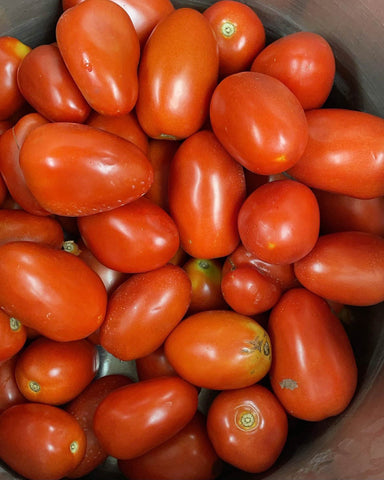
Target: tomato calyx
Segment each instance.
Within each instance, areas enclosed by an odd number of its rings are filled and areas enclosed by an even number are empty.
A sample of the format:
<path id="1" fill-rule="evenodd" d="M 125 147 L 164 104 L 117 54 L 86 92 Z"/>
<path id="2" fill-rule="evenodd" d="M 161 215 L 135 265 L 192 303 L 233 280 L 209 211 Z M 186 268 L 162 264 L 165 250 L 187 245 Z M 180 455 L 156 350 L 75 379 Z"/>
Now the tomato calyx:
<path id="1" fill-rule="evenodd" d="M 260 422 L 260 416 L 258 412 L 250 406 L 246 406 L 242 405 L 237 410 L 235 414 L 235 419 L 236 425 L 240 430 L 249 431 L 253 430 L 257 428 Z"/>
<path id="2" fill-rule="evenodd" d="M 17 319 L 13 317 L 10 317 L 9 320 L 10 329 L 14 332 L 18 332 L 21 328 L 22 325 L 20 321 Z"/>
<path id="3" fill-rule="evenodd" d="M 31 380 L 28 384 L 29 387 L 32 392 L 36 393 L 40 392 L 41 388 L 40 384 L 38 382 Z"/>
<path id="4" fill-rule="evenodd" d="M 62 245 L 62 249 L 67 252 L 77 256 L 80 255 L 81 251 L 81 250 L 76 242 L 72 240 L 66 240 L 68 241 L 64 241 Z"/>
<path id="5" fill-rule="evenodd" d="M 230 38 L 236 33 L 237 29 L 236 24 L 228 20 L 226 20 L 221 26 L 221 34 L 226 38 Z"/>
<path id="6" fill-rule="evenodd" d="M 241 349 L 242 353 L 248 354 L 252 354 L 253 352 L 258 351 L 268 357 L 270 356 L 271 352 L 270 346 L 267 338 L 264 334 L 263 338 L 259 338 L 259 336 L 256 336 L 255 339 L 247 342 L 245 342 L 251 346 L 249 347 L 244 347 Z"/>
<path id="7" fill-rule="evenodd" d="M 69 447 L 71 453 L 74 454 L 78 451 L 79 447 L 79 445 L 78 441 L 74 440 L 76 441 L 71 442 L 71 443 Z"/>

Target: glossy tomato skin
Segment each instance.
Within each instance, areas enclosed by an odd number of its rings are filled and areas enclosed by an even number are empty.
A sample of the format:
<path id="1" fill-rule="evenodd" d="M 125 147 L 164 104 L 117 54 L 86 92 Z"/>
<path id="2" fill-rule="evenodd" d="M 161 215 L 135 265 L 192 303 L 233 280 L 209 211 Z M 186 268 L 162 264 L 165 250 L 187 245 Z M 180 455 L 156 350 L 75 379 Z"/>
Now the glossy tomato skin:
<path id="1" fill-rule="evenodd" d="M 167 376 L 177 376 L 176 372 L 169 362 L 165 355 L 164 351 L 164 347 L 162 344 L 159 348 L 147 355 L 136 359 L 135 362 L 137 373 L 139 380 L 145 380 L 156 377 Z"/>
<path id="2" fill-rule="evenodd" d="M 264 74 L 250 71 L 233 74 L 223 79 L 218 85 L 213 93 L 210 105 L 210 119 L 213 130 L 219 140 L 225 148 L 241 165 L 255 173 L 266 175 L 280 173 L 291 167 L 299 160 L 305 149 L 308 138 L 308 129 L 304 111 L 301 105 L 293 93 L 283 84 L 279 80 Z"/>
<path id="3" fill-rule="evenodd" d="M 139 274 L 134 274 L 119 287 L 112 295 L 109 301 L 105 319 L 100 329 L 100 343 L 106 350 L 121 360 L 132 360 L 149 354 L 161 346 L 168 335 L 183 318 L 189 307 L 191 296 L 191 282 L 186 272 L 179 266 L 168 264 L 163 267 Z"/>
<path id="4" fill-rule="evenodd" d="M 20 151 L 20 165 L 29 188 L 40 204 L 50 212 L 58 215 L 71 216 L 89 215 L 115 208 L 139 198 L 148 190 L 153 180 L 153 169 L 145 154 L 131 142 L 112 134 L 87 125 L 64 122 L 57 122 L 47 124 L 33 130 L 26 139 Z"/>
<path id="5" fill-rule="evenodd" d="M 59 341 L 69 341 L 84 338 L 98 328 L 103 320 L 106 309 L 107 297 L 104 285 L 98 276 L 80 259 L 66 252 L 32 242 L 19 241 L 10 243 L 0 246 L 0 253 L 2 260 L 0 268 L 0 301 L 1 309 L 10 316 L 15 317 L 27 327 L 31 327 L 47 337 Z"/>
<path id="6" fill-rule="evenodd" d="M 78 422 L 68 413 L 54 406 L 35 403 L 26 403 L 11 407 L 0 415 L 0 457 L 17 473 L 32 480 L 58 480 L 64 477 L 78 465 L 84 455 L 86 446 L 86 437 Z"/>
<path id="7" fill-rule="evenodd" d="M 379 236 L 363 232 L 355 232 L 339 232 L 321 236 L 312 251 L 306 256 L 295 264 L 295 274 L 301 284 L 309 290 L 325 298 L 347 305 L 366 306 L 375 304 L 384 300 L 384 239 Z"/>
<path id="8" fill-rule="evenodd" d="M 138 382 L 119 389 L 109 394 L 101 403 L 97 409 L 94 418 L 94 430 L 102 446 L 107 453 L 119 459 L 129 459 L 142 455 L 175 435 L 192 419 L 196 412 L 198 399 L 196 388 L 180 378 L 172 376 L 156 378 Z"/>
<path id="9" fill-rule="evenodd" d="M 28 402 L 25 398 L 21 393 L 17 385 L 15 377 L 15 368 L 18 357 L 17 354 L 7 360 L 0 362 L 0 414 L 5 410 L 11 406 Z"/>
<path id="10" fill-rule="evenodd" d="M 372 198 L 382 196 L 384 192 L 384 157 L 382 141 L 384 130 L 384 119 L 367 113 L 352 110 L 323 108 L 306 112 L 309 135 L 308 144 L 302 156 L 295 166 L 289 169 L 288 173 L 298 180 L 314 188 L 352 196 L 358 198 Z M 312 162 L 313 158 L 316 158 L 316 162 Z"/>
<path id="11" fill-rule="evenodd" d="M 305 110 L 322 107 L 330 93 L 334 82 L 335 72 L 335 58 L 331 47 L 325 38 L 317 33 L 309 32 L 296 32 L 275 40 L 260 52 L 252 62 L 251 71 L 259 72 L 270 75 L 278 79 L 288 87 L 297 97 Z"/>
<path id="12" fill-rule="evenodd" d="M 203 14 L 208 20 L 216 35 L 219 49 L 219 73 L 221 77 L 250 69 L 251 64 L 255 57 L 265 47 L 265 29 L 260 19 L 254 10 L 247 5 L 233 0 L 220 0 L 204 10 Z"/>
<path id="13" fill-rule="evenodd" d="M 127 273 L 139 273 L 158 268 L 166 264 L 177 251 L 179 244 L 179 236 L 177 228 L 171 217 L 160 207 L 148 199 L 141 198 L 122 207 L 90 216 L 82 217 L 78 219 L 79 230 L 85 243 L 99 261 L 110 268 Z"/>
<path id="14" fill-rule="evenodd" d="M 344 410 L 352 399 L 357 383 L 357 369 L 353 351 L 348 337 L 340 321 L 333 313 L 325 300 L 303 288 L 297 288 L 286 292 L 271 312 L 268 329 L 274 350 L 274 355 L 270 372 L 271 385 L 276 395 L 289 413 L 298 418 L 309 421 L 318 421 L 338 414 Z"/>
<path id="15" fill-rule="evenodd" d="M 200 387 L 217 390 L 240 388 L 253 384 L 263 378 L 269 370 L 272 356 L 270 340 L 267 333 L 255 320 L 228 310 L 212 310 L 196 313 L 183 320 L 171 333 L 166 340 L 164 345 L 166 357 L 178 374 L 191 383 Z"/>
<path id="16" fill-rule="evenodd" d="M 140 124 L 149 136 L 155 138 L 160 138 L 184 139 L 196 132 L 202 127 L 208 116 L 210 98 L 217 83 L 219 59 L 216 39 L 207 19 L 197 10 L 190 8 L 178 8 L 156 26 L 146 44 L 141 57 L 139 71 L 139 93 L 136 110 Z"/>
<path id="17" fill-rule="evenodd" d="M 126 478 L 133 480 L 139 480 L 145 478 L 155 478 L 165 480 L 172 480 L 177 478 L 179 480 L 213 480 L 218 477 L 222 470 L 223 464 L 214 450 L 206 432 L 205 416 L 197 411 L 195 415 L 192 419 L 182 430 L 170 439 L 142 456 L 129 460 L 120 460 L 118 463 L 119 468 Z"/>
<path id="18" fill-rule="evenodd" d="M 31 50 L 22 61 L 18 69 L 17 78 L 19 88 L 24 97 L 33 108 L 46 118 L 52 121 L 84 122 L 89 114 L 91 109 L 76 85 L 69 73 L 63 61 L 59 50 L 56 45 L 40 45 Z"/>
<path id="19" fill-rule="evenodd" d="M 108 0 L 93 0 L 82 2 L 74 7 L 63 12 L 56 25 L 56 35 L 57 43 L 64 61 L 75 82 L 90 106 L 96 111 L 102 114 L 113 115 L 125 114 L 131 111 L 135 105 L 138 93 L 137 67 L 140 55 L 140 46 L 138 37 L 129 15 L 117 4 Z"/>
<path id="20" fill-rule="evenodd" d="M 2 362 L 9 359 L 15 355 L 23 348 L 25 343 L 27 339 L 27 334 L 26 329 L 17 319 L 10 317 L 0 310 L 0 336 L 1 340 L 0 349 L 0 362 Z"/>
<path id="21" fill-rule="evenodd" d="M 267 470 L 275 463 L 285 445 L 288 433 L 288 421 L 286 412 L 274 394 L 265 387 L 257 384 L 245 388 L 222 392 L 215 397 L 208 411 L 207 420 L 207 429 L 209 437 L 220 458 L 234 466 L 248 472 L 257 473 Z"/>
<path id="22" fill-rule="evenodd" d="M 245 197 L 245 182 L 243 169 L 224 149 L 211 131 L 205 130 L 196 133 L 183 142 L 173 158 L 169 175 L 169 202 L 170 212 L 178 227 L 182 247 L 188 254 L 196 258 L 209 259 L 223 257 L 231 253 L 237 246 L 239 242 L 239 236 L 237 228 L 237 216 L 242 203 Z"/>

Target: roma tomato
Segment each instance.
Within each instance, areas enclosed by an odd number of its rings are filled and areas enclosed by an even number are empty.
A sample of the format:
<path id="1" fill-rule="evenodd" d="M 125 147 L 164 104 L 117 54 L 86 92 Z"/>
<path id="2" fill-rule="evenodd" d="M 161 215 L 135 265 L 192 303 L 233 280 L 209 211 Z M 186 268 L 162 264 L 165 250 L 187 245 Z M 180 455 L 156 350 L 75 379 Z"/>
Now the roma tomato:
<path id="1" fill-rule="evenodd" d="M 210 119 L 213 130 L 219 140 L 225 148 L 241 165 L 255 173 L 266 175 L 280 173 L 291 167 L 299 160 L 305 149 L 308 138 L 308 129 L 304 110 L 294 94 L 280 81 L 270 76 L 255 72 L 242 72 L 225 77 L 218 85 L 213 93 L 210 106 Z"/>
<path id="2" fill-rule="evenodd" d="M 278 264 L 288 264 L 298 261 L 310 252 L 318 239 L 320 223 L 319 207 L 314 193 L 305 185 L 292 180 L 279 180 L 262 185 L 247 197 L 240 210 L 238 217 L 238 227 L 241 240 L 247 250 L 266 262 Z"/>
<path id="3" fill-rule="evenodd" d="M 305 110 L 319 108 L 324 104 L 330 93 L 333 85 L 335 74 L 335 58 L 331 47 L 324 37 L 312 32 L 296 32 L 280 38 L 270 44 L 259 53 L 253 61 L 251 71 L 267 74 L 279 80 L 287 86 L 296 96 Z"/>
<path id="4" fill-rule="evenodd" d="M 208 117 L 209 104 L 212 93 L 217 83 L 218 73 L 218 49 L 213 31 L 207 19 L 195 9 L 189 8 L 178 8 L 156 26 L 146 44 L 141 57 L 139 69 L 139 93 L 136 110 L 140 124 L 150 137 L 162 139 L 185 139 L 200 129 Z"/>
<path id="5" fill-rule="evenodd" d="M 309 421 L 318 421 L 338 414 L 344 410 L 352 399 L 357 383 L 357 369 L 353 351 L 348 337 L 340 321 L 333 313 L 325 300 L 303 288 L 299 288 L 286 291 L 271 313 L 268 328 L 274 352 L 270 374 L 271 385 L 276 395 L 289 413 L 298 418 Z"/>
<path id="6" fill-rule="evenodd" d="M 237 225 L 237 218 L 239 210 L 245 197 L 245 182 L 243 169 L 225 150 L 211 131 L 205 130 L 196 133 L 183 142 L 176 153 L 172 161 L 169 176 L 169 202 L 170 212 L 179 230 L 182 248 L 190 255 L 196 258 L 209 259 L 223 257 L 229 254 L 237 247 L 239 240 Z"/>
<path id="7" fill-rule="evenodd" d="M 85 243 L 99 261 L 110 268 L 127 273 L 138 273 L 151 270 L 165 265 L 177 252 L 179 245 L 179 236 L 177 228 L 171 217 L 160 207 L 148 199 L 141 198 L 122 207 L 90 216 L 82 217 L 78 219 L 79 230 Z"/>
<path id="8" fill-rule="evenodd" d="M 135 362 L 137 373 L 139 380 L 145 380 L 156 377 L 167 376 L 177 376 L 177 374 L 169 362 L 165 355 L 164 351 L 164 347 L 162 344 L 159 348 L 147 355 L 136 359 Z"/>
<path id="9" fill-rule="evenodd" d="M 348 305 L 364 306 L 376 304 L 384 300 L 384 239 L 379 236 L 363 232 L 355 232 L 339 232 L 321 236 L 311 252 L 295 264 L 295 274 L 301 284 L 309 290 L 324 298 Z"/>
<path id="10" fill-rule="evenodd" d="M 2 310 L 10 316 L 17 318 L 23 325 L 35 329 L 41 334 L 54 340 L 61 341 L 77 340 L 85 337 L 95 331 L 103 321 L 106 309 L 107 297 L 104 285 L 96 273 L 91 270 L 83 261 L 72 254 L 33 242 L 18 241 L 5 244 L 0 247 L 0 255 L 2 260 L 0 266 L 0 305 Z"/>
<path id="11" fill-rule="evenodd" d="M 144 478 L 154 478 L 166 480 L 213 480 L 219 476 L 223 468 L 223 464 L 213 448 L 206 431 L 205 418 L 199 411 L 195 415 L 192 419 L 182 430 L 170 439 L 143 455 L 129 460 L 122 460 L 118 461 L 119 470 L 130 480 L 141 480 Z"/>
<path id="12" fill-rule="evenodd" d="M 113 134 L 87 125 L 63 122 L 45 124 L 32 131 L 25 140 L 20 151 L 20 165 L 29 189 L 37 200 L 46 210 L 57 215 L 72 216 L 88 215 L 115 208 L 139 198 L 148 190 L 153 180 L 153 168 L 144 153 L 134 144 Z"/>
<path id="13" fill-rule="evenodd" d="M 289 169 L 288 173 L 298 180 L 310 186 L 315 188 L 360 198 L 372 198 L 384 195 L 384 148 L 382 140 L 384 133 L 384 119 L 364 112 L 342 109 L 316 109 L 306 112 L 306 116 L 308 124 L 309 138 L 307 146 L 302 156 L 295 166 Z"/>
<path id="14" fill-rule="evenodd" d="M 208 20 L 216 35 L 219 51 L 219 75 L 222 77 L 249 69 L 254 58 L 265 47 L 265 29 L 260 19 L 254 10 L 247 5 L 235 0 L 221 0 L 216 2 L 206 9 L 203 14 Z"/>
<path id="15" fill-rule="evenodd" d="M 197 410 L 198 396 L 196 388 L 178 377 L 161 377 L 138 382 L 118 389 L 108 395 L 101 403 L 97 409 L 94 418 L 94 430 L 102 446 L 107 453 L 119 459 L 129 459 L 142 455 L 166 441 L 175 435 L 190 422 Z"/>
<path id="16" fill-rule="evenodd" d="M 20 351 L 23 347 L 27 339 L 27 334 L 26 329 L 17 319 L 10 317 L 0 310 L 0 336 L 1 340 L 0 347 L 0 362 L 7 360 L 12 357 Z"/>
<path id="17" fill-rule="evenodd" d="M 4 462 L 20 475 L 31 480 L 60 480 L 77 467 L 84 455 L 86 446 L 86 439 L 85 434 L 74 417 L 60 408 L 54 406 L 35 403 L 27 403 L 11 407 L 0 415 L 0 456 Z"/>
<path id="18" fill-rule="evenodd" d="M 144 273 L 134 274 L 119 287 L 112 295 L 109 301 L 105 319 L 100 329 L 100 343 L 106 350 L 121 360 L 132 360 L 149 354 L 161 346 L 168 335 L 183 318 L 188 309 L 191 297 L 191 283 L 187 274 L 181 267 L 168 264 L 162 267 Z"/>
<path id="19" fill-rule="evenodd" d="M 271 361 L 271 346 L 268 334 L 255 320 L 231 311 L 219 310 L 211 310 L 197 313 L 188 317 L 173 330 L 166 340 L 164 345 L 166 357 L 178 374 L 192 384 L 214 390 L 219 390 L 241 388 L 252 384 L 263 378 L 269 370 Z"/>
<path id="20" fill-rule="evenodd" d="M 286 412 L 274 394 L 261 385 L 253 385 L 245 388 L 222 392 L 217 395 L 209 408 L 207 416 L 207 431 L 210 439 L 219 457 L 230 464 L 245 471 L 253 473 L 263 472 L 271 467 L 276 461 L 283 449 L 287 439 L 288 431 L 288 421 Z"/>
<path id="21" fill-rule="evenodd" d="M 18 357 L 17 353 L 16 355 L 7 360 L 0 362 L 0 414 L 5 410 L 11 406 L 28 402 L 25 398 L 21 393 L 18 387 L 15 377 L 15 368 Z"/>
<path id="22" fill-rule="evenodd" d="M 138 93 L 137 69 L 140 55 L 140 46 L 138 37 L 129 15 L 117 4 L 108 0 L 87 0 L 63 12 L 56 25 L 56 35 L 57 43 L 64 61 L 75 82 L 90 106 L 96 111 L 102 114 L 113 115 L 125 114 L 131 111 L 135 105 Z"/>
<path id="23" fill-rule="evenodd" d="M 43 116 L 51 121 L 60 121 L 77 122 L 81 123 L 85 121 L 90 112 L 90 107 L 79 90 L 68 71 L 64 63 L 57 45 L 41 45 L 36 47 L 25 56 L 18 69 L 17 78 L 19 88 L 24 97 L 33 108 Z"/>
<path id="24" fill-rule="evenodd" d="M 15 375 L 17 383 L 21 392 L 28 401 L 57 405 L 61 405 L 71 400 L 81 393 L 93 379 L 98 369 L 98 354 L 95 346 L 85 339 L 69 342 L 58 342 L 42 337 L 35 340 L 22 351 L 16 364 Z"/>

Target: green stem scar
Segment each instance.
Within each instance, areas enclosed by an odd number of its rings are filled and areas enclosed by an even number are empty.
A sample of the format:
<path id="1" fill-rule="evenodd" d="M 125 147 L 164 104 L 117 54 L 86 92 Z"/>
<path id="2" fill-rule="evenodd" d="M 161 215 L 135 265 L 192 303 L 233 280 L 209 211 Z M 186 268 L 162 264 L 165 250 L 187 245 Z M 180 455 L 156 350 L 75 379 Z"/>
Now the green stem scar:
<path id="1" fill-rule="evenodd" d="M 29 385 L 30 390 L 34 392 L 34 393 L 38 393 L 41 389 L 40 385 L 35 381 L 31 381 L 30 380 Z"/>
<path id="2" fill-rule="evenodd" d="M 77 441 L 73 441 L 70 445 L 69 450 L 70 448 L 70 452 L 74 454 L 75 453 L 78 451 L 79 445 Z"/>
<path id="3" fill-rule="evenodd" d="M 236 32 L 236 25 L 229 21 L 225 21 L 221 26 L 221 32 L 224 37 L 229 38 L 233 36 Z"/>
<path id="4" fill-rule="evenodd" d="M 21 327 L 21 322 L 15 318 L 14 317 L 10 317 L 9 319 L 10 329 L 15 332 L 17 332 Z"/>

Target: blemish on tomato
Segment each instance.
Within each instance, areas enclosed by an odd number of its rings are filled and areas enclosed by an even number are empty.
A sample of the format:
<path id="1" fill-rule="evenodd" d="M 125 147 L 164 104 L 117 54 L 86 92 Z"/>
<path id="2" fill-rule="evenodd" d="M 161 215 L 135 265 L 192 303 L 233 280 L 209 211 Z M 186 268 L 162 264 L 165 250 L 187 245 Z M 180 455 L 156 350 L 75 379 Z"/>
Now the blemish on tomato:
<path id="1" fill-rule="evenodd" d="M 286 389 L 293 390 L 297 388 L 298 388 L 298 384 L 295 380 L 291 379 L 287 378 L 289 379 L 283 379 L 283 380 L 279 382 L 279 384 L 282 389 Z"/>

